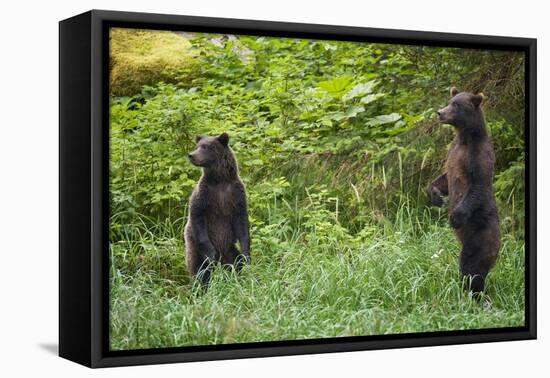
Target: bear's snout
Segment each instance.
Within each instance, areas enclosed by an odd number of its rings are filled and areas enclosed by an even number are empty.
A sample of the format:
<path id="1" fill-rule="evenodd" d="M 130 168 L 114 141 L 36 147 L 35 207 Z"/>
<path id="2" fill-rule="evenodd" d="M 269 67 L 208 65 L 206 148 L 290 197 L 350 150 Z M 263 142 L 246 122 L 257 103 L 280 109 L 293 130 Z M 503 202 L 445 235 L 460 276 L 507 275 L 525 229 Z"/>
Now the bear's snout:
<path id="1" fill-rule="evenodd" d="M 450 118 L 448 113 L 449 113 L 447 108 L 443 108 L 438 110 L 437 111 L 438 118 L 440 122 L 446 122 L 450 120 L 449 118 Z"/>
<path id="2" fill-rule="evenodd" d="M 200 151 L 194 151 L 190 153 L 189 152 L 188 157 L 190 162 L 194 165 L 199 167 L 203 167 L 207 165 L 208 161 L 205 157 L 204 154 L 201 154 Z"/>

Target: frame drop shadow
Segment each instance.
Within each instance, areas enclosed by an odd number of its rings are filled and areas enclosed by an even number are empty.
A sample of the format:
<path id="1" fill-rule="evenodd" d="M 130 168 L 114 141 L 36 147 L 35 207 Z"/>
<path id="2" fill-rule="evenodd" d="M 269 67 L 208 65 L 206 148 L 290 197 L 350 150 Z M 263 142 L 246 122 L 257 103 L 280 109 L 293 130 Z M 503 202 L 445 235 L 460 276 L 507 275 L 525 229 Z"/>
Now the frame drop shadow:
<path id="1" fill-rule="evenodd" d="M 59 351 L 59 348 L 57 343 L 40 343 L 36 345 L 41 349 L 49 353 L 57 356 Z"/>

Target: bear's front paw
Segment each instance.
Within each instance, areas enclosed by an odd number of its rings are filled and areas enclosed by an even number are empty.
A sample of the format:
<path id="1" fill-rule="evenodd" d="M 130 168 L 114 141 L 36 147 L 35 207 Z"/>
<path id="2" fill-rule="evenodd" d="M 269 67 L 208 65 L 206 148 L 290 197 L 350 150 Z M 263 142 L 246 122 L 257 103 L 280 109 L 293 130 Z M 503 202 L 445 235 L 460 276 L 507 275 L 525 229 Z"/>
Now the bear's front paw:
<path id="1" fill-rule="evenodd" d="M 462 208 L 456 208 L 451 214 L 450 219 L 450 223 L 453 228 L 456 229 L 463 227 L 467 221 L 468 215 Z"/>
<path id="2" fill-rule="evenodd" d="M 430 186 L 427 191 L 429 201 L 431 205 L 438 207 L 442 207 L 444 203 L 444 199 L 440 191 L 436 188 L 432 186 Z"/>
<path id="3" fill-rule="evenodd" d="M 434 193 L 431 193 L 429 197 L 429 198 L 431 205 L 438 207 L 442 207 L 444 203 L 444 200 L 442 196 Z"/>

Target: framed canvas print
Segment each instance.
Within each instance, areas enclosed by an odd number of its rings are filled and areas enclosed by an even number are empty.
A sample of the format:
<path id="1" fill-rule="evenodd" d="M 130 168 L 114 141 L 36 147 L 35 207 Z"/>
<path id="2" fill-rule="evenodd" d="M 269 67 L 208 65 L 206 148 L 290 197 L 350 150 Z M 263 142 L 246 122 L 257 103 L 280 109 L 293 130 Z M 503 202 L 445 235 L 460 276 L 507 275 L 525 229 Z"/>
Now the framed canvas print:
<path id="1" fill-rule="evenodd" d="M 536 338 L 536 161 L 536 40 L 532 39 L 104 11 L 94 10 L 60 22 L 60 202 L 59 355 L 90 367 L 99 367 L 528 339 Z"/>

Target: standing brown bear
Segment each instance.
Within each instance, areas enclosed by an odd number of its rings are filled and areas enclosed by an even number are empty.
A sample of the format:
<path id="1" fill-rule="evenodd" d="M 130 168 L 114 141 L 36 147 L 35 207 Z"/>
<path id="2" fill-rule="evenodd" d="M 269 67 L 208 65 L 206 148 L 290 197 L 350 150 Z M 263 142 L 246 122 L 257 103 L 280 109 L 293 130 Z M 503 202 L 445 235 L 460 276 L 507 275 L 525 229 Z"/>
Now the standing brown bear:
<path id="1" fill-rule="evenodd" d="M 211 269 L 211 263 L 218 262 L 234 266 L 238 269 L 250 261 L 250 250 L 249 227 L 245 187 L 239 176 L 237 162 L 233 152 L 228 144 L 229 138 L 228 134 L 224 133 L 217 137 L 196 137 L 197 149 L 188 155 L 191 163 L 202 168 L 202 175 L 190 198 L 188 220 L 184 232 L 187 266 L 191 275 L 207 285 L 210 279 Z M 240 244 L 240 251 L 235 247 L 238 240 Z"/>
<path id="2" fill-rule="evenodd" d="M 443 205 L 443 196 L 449 196 L 449 213 L 450 223 L 462 245 L 459 261 L 460 272 L 465 278 L 466 288 L 477 295 L 484 290 L 486 276 L 495 263 L 500 247 L 500 235 L 498 215 L 493 187 L 495 157 L 492 143 L 487 133 L 481 105 L 483 95 L 461 92 L 453 87 L 451 91 L 451 98 L 448 105 L 437 112 L 440 122 L 455 126 L 456 136 L 447 157 L 444 173 L 431 183 L 428 189 L 429 200 L 434 205 L 439 207 Z"/>

